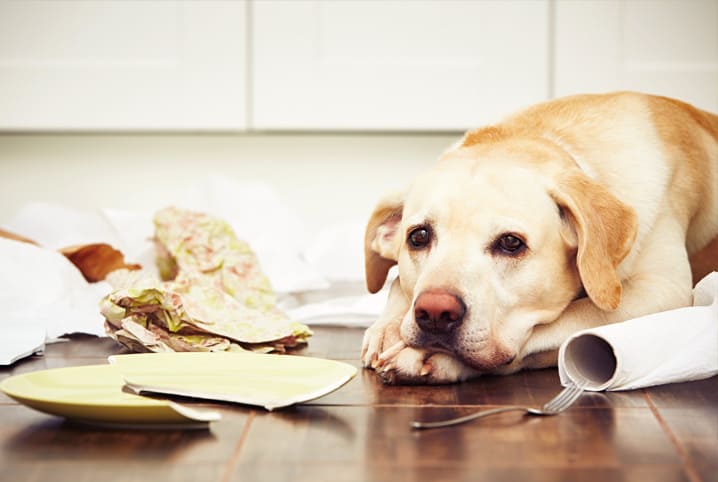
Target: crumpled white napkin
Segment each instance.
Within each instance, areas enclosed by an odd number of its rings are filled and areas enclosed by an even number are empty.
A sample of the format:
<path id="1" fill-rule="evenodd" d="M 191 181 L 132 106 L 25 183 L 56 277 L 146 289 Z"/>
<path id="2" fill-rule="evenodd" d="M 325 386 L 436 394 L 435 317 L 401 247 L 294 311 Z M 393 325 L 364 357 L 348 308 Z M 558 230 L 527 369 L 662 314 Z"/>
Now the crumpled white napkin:
<path id="1" fill-rule="evenodd" d="M 375 294 L 371 294 L 331 298 L 321 302 L 306 304 L 284 310 L 292 320 L 312 326 L 317 326 L 321 325 L 328 326 L 368 327 L 379 317 L 386 303 L 388 291 L 384 290 Z"/>
<path id="2" fill-rule="evenodd" d="M 88 283 L 77 268 L 61 254 L 53 250 L 38 247 L 34 245 L 0 238 L 0 259 L 2 259 L 2 274 L 0 278 L 0 305 L 2 312 L 0 327 L 3 333 L 25 331 L 29 333 L 36 333 L 38 327 L 45 329 L 47 341 L 51 341 L 63 335 L 76 332 L 104 336 L 104 320 L 99 311 L 98 302 L 112 288 L 106 283 Z M 0 343 L 5 347 L 10 346 L 10 342 L 0 336 Z"/>
<path id="3" fill-rule="evenodd" d="M 45 347 L 46 331 L 44 326 L 21 323 L 23 324 L 10 325 L 9 329 L 2 334 L 2 342 L 0 342 L 0 366 L 9 365 L 20 359 L 34 354 L 43 352 Z"/>
<path id="4" fill-rule="evenodd" d="M 364 236 L 365 224 L 363 220 L 351 222 L 348 221 L 327 226 L 317 232 L 315 236 L 311 239 L 303 253 L 303 258 L 325 278 L 333 283 L 344 283 L 349 282 L 364 283 Z"/>
<path id="5" fill-rule="evenodd" d="M 700 281 L 694 289 L 694 306 L 661 312 L 622 322 L 582 331 L 574 334 L 563 343 L 559 351 L 559 372 L 561 383 L 565 386 L 570 383 L 584 384 L 586 389 L 591 391 L 614 390 L 627 390 L 663 384 L 703 379 L 718 374 L 718 272 L 713 272 Z"/>

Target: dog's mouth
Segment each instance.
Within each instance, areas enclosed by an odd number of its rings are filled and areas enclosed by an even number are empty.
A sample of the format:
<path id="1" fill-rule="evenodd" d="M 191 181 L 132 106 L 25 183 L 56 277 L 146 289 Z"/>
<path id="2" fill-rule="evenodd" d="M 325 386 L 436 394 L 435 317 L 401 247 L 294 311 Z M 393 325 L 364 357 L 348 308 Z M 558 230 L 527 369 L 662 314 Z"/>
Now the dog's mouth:
<path id="1" fill-rule="evenodd" d="M 451 354 L 465 364 L 481 372 L 491 372 L 511 364 L 515 359 L 516 356 L 502 353 L 494 352 L 478 355 L 474 353 L 464 353 L 454 350 Z"/>
<path id="2" fill-rule="evenodd" d="M 404 337 L 404 341 L 411 347 L 423 349 L 437 353 L 445 353 L 454 357 L 458 357 L 450 337 L 442 336 L 430 335 L 419 331 L 412 336 L 408 337 Z"/>
<path id="3" fill-rule="evenodd" d="M 459 347 L 453 350 L 453 354 L 461 361 L 467 365 L 477 370 L 484 372 L 489 372 L 511 364 L 515 360 L 516 355 L 510 351 L 499 347 L 494 343 L 487 343 L 482 347 Z"/>
<path id="4" fill-rule="evenodd" d="M 506 349 L 499 347 L 497 343 L 487 339 L 480 341 L 473 340 L 469 341 L 463 340 L 455 334 L 440 336 L 421 333 L 414 339 L 408 340 L 408 344 L 416 348 L 421 348 L 436 353 L 445 353 L 457 359 L 468 366 L 482 372 L 489 372 L 511 364 L 515 359 L 515 354 Z"/>
<path id="5" fill-rule="evenodd" d="M 436 340 L 432 342 L 423 347 L 433 352 L 439 352 L 448 354 L 454 356 L 458 356 L 449 344 L 443 341 Z"/>

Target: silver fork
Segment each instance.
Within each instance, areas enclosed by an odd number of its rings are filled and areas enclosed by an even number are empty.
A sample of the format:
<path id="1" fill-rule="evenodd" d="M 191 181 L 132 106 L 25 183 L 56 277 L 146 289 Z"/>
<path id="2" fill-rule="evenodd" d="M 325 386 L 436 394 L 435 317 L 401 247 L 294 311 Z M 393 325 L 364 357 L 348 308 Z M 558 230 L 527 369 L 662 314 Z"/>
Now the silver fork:
<path id="1" fill-rule="evenodd" d="M 583 392 L 583 386 L 574 384 L 571 384 L 567 386 L 553 398 L 539 408 L 516 406 L 501 407 L 477 412 L 465 416 L 434 422 L 430 422 L 412 421 L 411 427 L 417 429 L 424 429 L 445 427 L 459 424 L 491 415 L 511 411 L 524 411 L 528 414 L 533 415 L 546 416 L 555 415 L 565 410 L 575 402 L 580 397 Z"/>

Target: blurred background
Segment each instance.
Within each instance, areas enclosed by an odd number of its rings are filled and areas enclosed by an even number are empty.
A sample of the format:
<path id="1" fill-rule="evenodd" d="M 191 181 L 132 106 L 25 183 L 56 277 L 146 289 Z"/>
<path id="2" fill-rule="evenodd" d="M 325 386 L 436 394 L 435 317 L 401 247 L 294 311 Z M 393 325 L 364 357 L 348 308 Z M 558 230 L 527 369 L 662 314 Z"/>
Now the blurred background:
<path id="1" fill-rule="evenodd" d="M 677 97 L 706 110 L 718 111 L 718 0 L 568 0 L 484 1 L 380 0 L 90 1 L 0 1 L 0 225 L 28 202 L 41 201 L 79 208 L 155 209 L 178 200 L 194 181 L 206 175 L 226 176 L 239 182 L 260 182 L 272 187 L 310 234 L 337 223 L 364 221 L 383 192 L 404 186 L 416 172 L 430 165 L 464 130 L 494 121 L 525 105 L 569 94 L 630 89 Z M 292 232 L 287 233 L 288 244 L 297 241 Z"/>

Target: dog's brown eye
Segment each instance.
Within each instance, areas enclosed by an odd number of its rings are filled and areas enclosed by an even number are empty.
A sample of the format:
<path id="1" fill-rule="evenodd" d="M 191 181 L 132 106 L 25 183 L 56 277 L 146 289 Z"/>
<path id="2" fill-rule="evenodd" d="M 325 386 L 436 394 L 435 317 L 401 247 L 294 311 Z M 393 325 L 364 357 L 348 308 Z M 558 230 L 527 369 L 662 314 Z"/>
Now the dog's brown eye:
<path id="1" fill-rule="evenodd" d="M 495 248 L 500 252 L 513 255 L 522 252 L 526 246 L 522 239 L 516 236 L 509 234 L 502 235 L 496 242 Z"/>
<path id="2" fill-rule="evenodd" d="M 431 232 L 429 228 L 425 226 L 420 226 L 410 231 L 407 240 L 409 246 L 413 249 L 420 249 L 424 248 L 430 244 L 431 238 Z"/>

